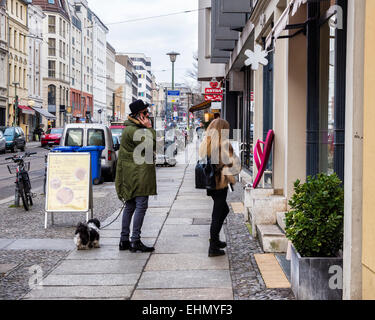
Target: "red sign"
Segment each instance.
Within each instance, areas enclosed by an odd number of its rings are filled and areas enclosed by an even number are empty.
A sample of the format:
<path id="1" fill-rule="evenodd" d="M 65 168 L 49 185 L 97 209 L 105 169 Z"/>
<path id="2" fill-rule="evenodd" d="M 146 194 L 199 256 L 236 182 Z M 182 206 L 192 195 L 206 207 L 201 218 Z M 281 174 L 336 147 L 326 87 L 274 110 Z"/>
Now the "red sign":
<path id="1" fill-rule="evenodd" d="M 211 89 L 212 88 L 217 88 L 219 85 L 219 83 L 217 82 L 210 82 Z"/>
<path id="2" fill-rule="evenodd" d="M 210 88 L 205 88 L 205 94 L 223 94 L 223 90 L 222 89 Z"/>
<path id="3" fill-rule="evenodd" d="M 210 95 L 205 95 L 205 101 L 223 101 L 223 95 L 212 94 Z"/>

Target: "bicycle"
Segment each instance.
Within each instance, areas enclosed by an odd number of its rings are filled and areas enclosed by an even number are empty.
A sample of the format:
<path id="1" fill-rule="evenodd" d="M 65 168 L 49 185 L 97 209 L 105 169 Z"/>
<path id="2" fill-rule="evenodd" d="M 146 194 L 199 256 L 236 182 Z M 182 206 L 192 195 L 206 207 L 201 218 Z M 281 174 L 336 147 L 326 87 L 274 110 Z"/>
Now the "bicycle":
<path id="1" fill-rule="evenodd" d="M 16 183 L 15 196 L 15 206 L 19 206 L 19 198 L 21 197 L 24 208 L 27 212 L 29 209 L 29 207 L 33 205 L 31 189 L 31 185 L 28 173 L 30 169 L 30 162 L 25 162 L 24 159 L 38 153 L 35 152 L 33 153 L 26 153 L 22 156 L 15 155 L 15 156 L 4 159 L 7 160 L 12 160 L 16 165 L 7 165 L 10 174 L 16 174 L 16 178 L 15 185 Z"/>

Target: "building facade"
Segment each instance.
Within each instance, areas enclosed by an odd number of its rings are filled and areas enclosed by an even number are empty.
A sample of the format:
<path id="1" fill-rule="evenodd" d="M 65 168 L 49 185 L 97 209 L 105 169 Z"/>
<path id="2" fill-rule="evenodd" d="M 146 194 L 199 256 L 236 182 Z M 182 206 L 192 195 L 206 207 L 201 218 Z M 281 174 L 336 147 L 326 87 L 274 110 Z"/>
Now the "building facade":
<path id="1" fill-rule="evenodd" d="M 72 48 L 71 65 L 72 75 L 71 82 L 75 82 L 70 91 L 72 112 L 72 122 L 84 122 L 91 121 L 93 113 L 93 15 L 86 0 L 70 0 L 70 6 L 72 14 L 72 30 L 71 42 Z"/>
<path id="2" fill-rule="evenodd" d="M 267 214 L 267 224 L 276 224 L 277 218 L 272 208 L 276 202 L 283 208 L 278 211 L 288 211 L 288 201 L 294 193 L 293 183 L 298 179 L 305 182 L 306 177 L 322 172 L 329 174 L 336 173 L 343 182 L 345 195 L 344 212 L 343 273 L 343 299 L 375 299 L 375 262 L 373 253 L 375 246 L 373 209 L 374 171 L 372 164 L 374 146 L 372 141 L 374 113 L 370 105 L 374 104 L 374 93 L 370 88 L 374 78 L 374 64 L 370 53 L 373 49 L 375 28 L 372 16 L 375 12 L 374 1 L 364 0 L 296 0 L 232 1 L 228 0 L 208 1 L 200 0 L 199 33 L 202 39 L 199 43 L 199 73 L 201 81 L 206 81 L 221 74 L 224 65 L 222 81 L 224 92 L 222 116 L 231 123 L 231 129 L 241 129 L 232 133 L 232 137 L 242 144 L 242 165 L 241 180 L 248 186 L 244 192 L 245 207 L 250 207 L 253 191 L 251 187 L 258 170 L 253 164 L 253 153 L 255 141 L 264 139 L 271 128 L 275 134 L 274 148 L 259 191 L 267 194 L 263 209 Z M 249 218 L 256 236 L 259 220 L 255 220 L 255 210 L 251 210 Z"/>
<path id="3" fill-rule="evenodd" d="M 123 93 L 124 105 L 124 109 L 120 112 L 125 120 L 131 112 L 129 106 L 131 103 L 137 99 L 137 92 L 135 92 L 135 88 L 137 91 L 137 83 L 138 75 L 135 68 L 134 63 L 129 56 L 121 54 L 117 54 L 116 57 L 117 75 L 116 78 L 116 86 L 121 86 L 122 88 L 121 92 Z"/>
<path id="4" fill-rule="evenodd" d="M 4 126 L 8 124 L 7 121 L 7 116 L 8 94 L 8 35 L 7 28 L 8 24 L 7 9 L 7 0 L 1 0 L 0 3 L 0 126 Z"/>
<path id="5" fill-rule="evenodd" d="M 115 71 L 116 55 L 116 51 L 107 41 L 106 66 L 106 73 L 107 77 L 106 82 L 106 111 L 104 116 L 103 114 L 103 119 L 106 119 L 108 125 L 114 117 L 114 104 L 115 82 Z"/>
<path id="6" fill-rule="evenodd" d="M 42 69 L 43 91 L 43 106 L 47 111 L 55 116 L 56 120 L 48 123 L 53 127 L 62 127 L 66 121 L 66 112 L 69 105 L 70 79 L 70 19 L 68 3 L 66 0 L 57 1 L 53 0 L 36 0 L 32 3 L 41 7 L 46 17 L 43 24 L 43 43 L 44 43 L 42 55 L 47 60 L 47 67 Z"/>
<path id="7" fill-rule="evenodd" d="M 152 84 L 151 63 L 151 58 L 142 53 L 125 53 L 123 54 L 129 56 L 133 64 L 135 69 L 138 74 L 138 99 L 141 99 L 150 104 L 151 104 L 152 94 L 152 87 L 151 89 Z"/>
<path id="8" fill-rule="evenodd" d="M 29 35 L 27 39 L 28 53 L 28 73 L 27 75 L 28 83 L 29 105 L 36 109 L 35 110 L 41 110 L 43 107 L 43 95 L 42 70 L 47 68 L 48 66 L 43 56 L 43 20 L 46 16 L 40 6 L 30 5 L 28 7 L 28 17 Z M 34 116 L 29 116 L 29 120 L 28 124 L 30 133 L 33 133 L 35 129 L 44 122 L 45 126 L 47 119 L 40 112 L 36 112 Z"/>
<path id="9" fill-rule="evenodd" d="M 30 132 L 28 127 L 29 117 L 36 113 L 28 106 L 28 83 L 27 78 L 28 58 L 27 37 L 29 33 L 27 19 L 27 10 L 28 4 L 26 1 L 14 0 L 8 0 L 7 4 L 8 14 L 8 20 L 9 26 L 8 30 L 9 52 L 8 70 L 9 70 L 8 104 L 7 123 L 9 125 L 16 125 L 21 127 L 25 133 L 28 140 L 29 138 Z M 17 104 L 19 108 L 15 108 Z"/>
<path id="10" fill-rule="evenodd" d="M 93 117 L 93 121 L 101 123 L 106 119 L 103 117 L 107 112 L 107 87 L 106 83 L 107 77 L 106 61 L 107 47 L 107 43 L 106 38 L 109 30 L 95 14 L 93 14 L 93 94 L 94 100 Z"/>

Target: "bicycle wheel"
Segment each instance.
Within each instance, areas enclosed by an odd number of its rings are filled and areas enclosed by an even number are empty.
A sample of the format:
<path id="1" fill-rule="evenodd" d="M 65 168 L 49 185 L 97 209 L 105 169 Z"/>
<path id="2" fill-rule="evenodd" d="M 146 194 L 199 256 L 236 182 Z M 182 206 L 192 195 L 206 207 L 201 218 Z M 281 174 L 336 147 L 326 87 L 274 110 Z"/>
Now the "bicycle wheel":
<path id="1" fill-rule="evenodd" d="M 28 200 L 26 196 L 25 190 L 23 188 L 20 190 L 19 191 L 22 201 L 23 205 L 25 210 L 28 211 L 29 209 Z"/>
<path id="2" fill-rule="evenodd" d="M 27 196 L 27 198 L 29 201 L 29 206 L 33 206 L 33 203 L 31 194 L 30 192 Z"/>

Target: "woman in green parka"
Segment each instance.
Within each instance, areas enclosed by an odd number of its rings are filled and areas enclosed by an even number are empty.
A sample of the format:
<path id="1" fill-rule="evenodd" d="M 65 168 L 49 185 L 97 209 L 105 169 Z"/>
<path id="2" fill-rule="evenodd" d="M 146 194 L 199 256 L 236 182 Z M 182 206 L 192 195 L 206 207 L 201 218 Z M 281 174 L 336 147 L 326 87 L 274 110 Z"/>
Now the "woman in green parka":
<path id="1" fill-rule="evenodd" d="M 152 126 L 148 111 L 148 105 L 141 100 L 138 100 L 129 105 L 131 114 L 125 122 L 125 127 L 122 136 L 116 173 L 116 179 L 115 184 L 117 194 L 120 200 L 127 203 L 123 212 L 122 225 L 122 229 L 119 247 L 120 250 L 129 250 L 133 252 L 139 251 L 144 252 L 150 252 L 154 251 L 154 247 L 148 247 L 140 241 L 141 229 L 148 205 L 149 195 L 157 195 L 156 180 L 156 173 L 154 157 L 154 152 L 156 149 L 156 134 Z M 131 238 L 130 235 L 130 225 L 133 217 L 133 228 Z"/>

